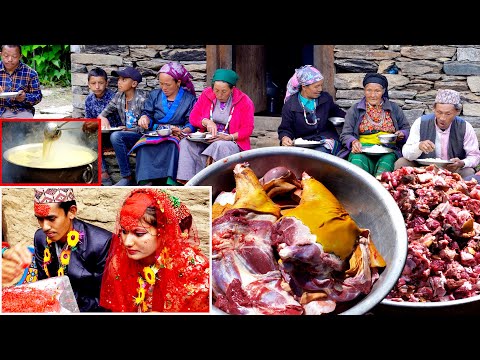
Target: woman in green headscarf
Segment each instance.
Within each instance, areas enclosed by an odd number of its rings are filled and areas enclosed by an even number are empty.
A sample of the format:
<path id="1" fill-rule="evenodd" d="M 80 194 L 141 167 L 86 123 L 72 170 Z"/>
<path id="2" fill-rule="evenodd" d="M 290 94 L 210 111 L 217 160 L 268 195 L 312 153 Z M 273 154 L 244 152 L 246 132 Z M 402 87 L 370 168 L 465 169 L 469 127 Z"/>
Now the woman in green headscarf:
<path id="1" fill-rule="evenodd" d="M 189 137 L 184 138 L 180 143 L 180 149 L 177 176 L 177 182 L 185 183 L 206 166 L 211 161 L 216 161 L 225 157 L 251 148 L 250 137 L 254 128 L 254 105 L 252 100 L 244 93 L 236 87 L 238 76 L 236 72 L 230 69 L 217 69 L 212 78 L 212 86 L 204 90 L 193 107 L 190 116 L 190 124 L 199 129 L 200 132 L 208 132 L 209 138 L 200 142 L 196 139 Z"/>

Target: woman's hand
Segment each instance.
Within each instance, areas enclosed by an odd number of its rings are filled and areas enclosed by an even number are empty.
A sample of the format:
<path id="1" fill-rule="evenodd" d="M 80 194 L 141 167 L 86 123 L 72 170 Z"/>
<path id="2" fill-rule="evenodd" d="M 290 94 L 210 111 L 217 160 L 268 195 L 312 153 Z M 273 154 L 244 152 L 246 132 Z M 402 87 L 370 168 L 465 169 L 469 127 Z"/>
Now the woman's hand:
<path id="1" fill-rule="evenodd" d="M 356 139 L 351 144 L 351 152 L 354 153 L 361 153 L 362 151 L 362 145 L 360 141 Z"/>
<path id="2" fill-rule="evenodd" d="M 207 132 L 211 133 L 212 137 L 216 137 L 217 135 L 217 126 L 213 120 L 207 119 L 205 117 L 202 121 L 202 125 L 205 127 Z"/>
<path id="3" fill-rule="evenodd" d="M 184 136 L 181 128 L 177 126 L 172 125 L 170 128 L 172 132 L 172 136 L 176 137 L 181 140 Z"/>
<path id="4" fill-rule="evenodd" d="M 149 128 L 150 120 L 147 115 L 142 115 L 138 121 L 138 125 L 144 129 L 148 129 Z"/>
<path id="5" fill-rule="evenodd" d="M 405 134 L 401 131 L 399 131 L 401 130 L 397 131 L 394 133 L 397 137 L 396 141 L 397 139 L 397 141 L 401 141 L 405 138 Z"/>
<path id="6" fill-rule="evenodd" d="M 217 140 L 232 141 L 234 141 L 234 139 L 231 134 L 226 133 L 222 132 L 218 132 L 216 137 L 213 139 Z"/>
<path id="7" fill-rule="evenodd" d="M 281 145 L 284 146 L 293 146 L 294 144 L 293 140 L 287 136 L 283 136 L 285 137 L 282 137 L 281 141 Z"/>

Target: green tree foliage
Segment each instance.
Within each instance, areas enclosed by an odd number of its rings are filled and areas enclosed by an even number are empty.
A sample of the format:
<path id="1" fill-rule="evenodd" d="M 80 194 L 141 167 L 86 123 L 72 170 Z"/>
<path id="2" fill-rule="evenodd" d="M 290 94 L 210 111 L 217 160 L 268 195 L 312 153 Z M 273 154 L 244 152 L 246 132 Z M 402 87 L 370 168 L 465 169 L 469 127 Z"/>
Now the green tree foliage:
<path id="1" fill-rule="evenodd" d="M 40 83 L 44 86 L 58 86 L 67 87 L 71 85 L 71 70 L 70 49 L 70 45 L 22 45 L 22 61 L 36 70 L 39 76 Z"/>

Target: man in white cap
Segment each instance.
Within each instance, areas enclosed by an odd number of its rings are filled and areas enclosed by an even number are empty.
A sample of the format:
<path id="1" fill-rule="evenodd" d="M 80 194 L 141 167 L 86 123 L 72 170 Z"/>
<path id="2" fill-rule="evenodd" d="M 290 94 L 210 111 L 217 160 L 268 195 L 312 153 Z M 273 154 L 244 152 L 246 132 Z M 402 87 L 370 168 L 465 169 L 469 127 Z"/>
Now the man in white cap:
<path id="1" fill-rule="evenodd" d="M 408 139 L 402 149 L 403 157 L 397 160 L 395 164 L 395 169 L 407 166 L 421 166 L 414 160 L 430 158 L 448 160 L 452 163 L 444 165 L 447 170 L 458 173 L 464 178 L 472 176 L 475 172 L 475 168 L 480 162 L 480 153 L 477 137 L 471 124 L 459 116 L 462 108 L 459 94 L 456 90 L 440 89 L 437 93 L 433 109 L 433 113 L 424 115 L 416 119 L 412 125 Z"/>
<path id="2" fill-rule="evenodd" d="M 76 218 L 77 208 L 73 188 L 35 188 L 34 193 L 34 213 L 41 228 L 37 230 L 34 236 L 35 259 L 38 271 L 38 280 L 65 275 L 69 277 L 80 312 L 94 312 L 105 311 L 99 306 L 100 286 L 106 260 L 113 233 L 109 231 Z"/>

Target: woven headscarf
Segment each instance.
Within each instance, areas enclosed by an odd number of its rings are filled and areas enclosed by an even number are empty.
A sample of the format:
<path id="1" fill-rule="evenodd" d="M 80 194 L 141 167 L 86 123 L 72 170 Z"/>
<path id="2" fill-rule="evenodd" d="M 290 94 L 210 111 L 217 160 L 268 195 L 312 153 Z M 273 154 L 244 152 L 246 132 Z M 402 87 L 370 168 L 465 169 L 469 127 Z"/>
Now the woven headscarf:
<path id="1" fill-rule="evenodd" d="M 158 73 L 165 73 L 171 76 L 176 80 L 181 80 L 181 86 L 194 95 L 196 95 L 193 83 L 192 82 L 193 77 L 183 65 L 178 62 L 169 62 L 161 67 Z"/>
<path id="2" fill-rule="evenodd" d="M 368 83 L 376 83 L 381 85 L 385 91 L 383 95 L 383 97 L 388 99 L 389 98 L 388 91 L 388 82 L 387 78 L 383 75 L 378 73 L 367 73 L 364 78 L 363 83 L 364 88 Z"/>
<path id="3" fill-rule="evenodd" d="M 141 311 L 174 312 L 209 312 L 209 260 L 200 250 L 197 232 L 194 223 L 184 220 L 191 217 L 190 211 L 177 197 L 169 195 L 163 190 L 138 188 L 132 191 L 125 200 L 117 216 L 116 228 L 107 259 L 103 276 L 100 297 L 100 305 L 114 312 L 137 312 L 142 308 L 135 303 L 139 295 L 140 287 L 144 287 L 145 301 L 149 308 Z M 136 261 L 129 258 L 121 238 L 121 231 L 134 228 L 143 216 L 147 208 L 152 206 L 156 209 L 157 225 L 157 247 L 155 255 L 158 271 L 154 277 L 157 281 L 152 285 L 147 284 L 146 275 L 139 279 L 140 275 L 145 274 L 145 266 Z"/>
<path id="4" fill-rule="evenodd" d="M 324 79 L 324 78 L 320 71 L 311 65 L 305 65 L 297 69 L 296 69 L 294 74 L 289 80 L 287 84 L 286 95 L 284 101 L 285 103 L 289 97 L 297 93 L 302 85 L 309 85 Z"/>

